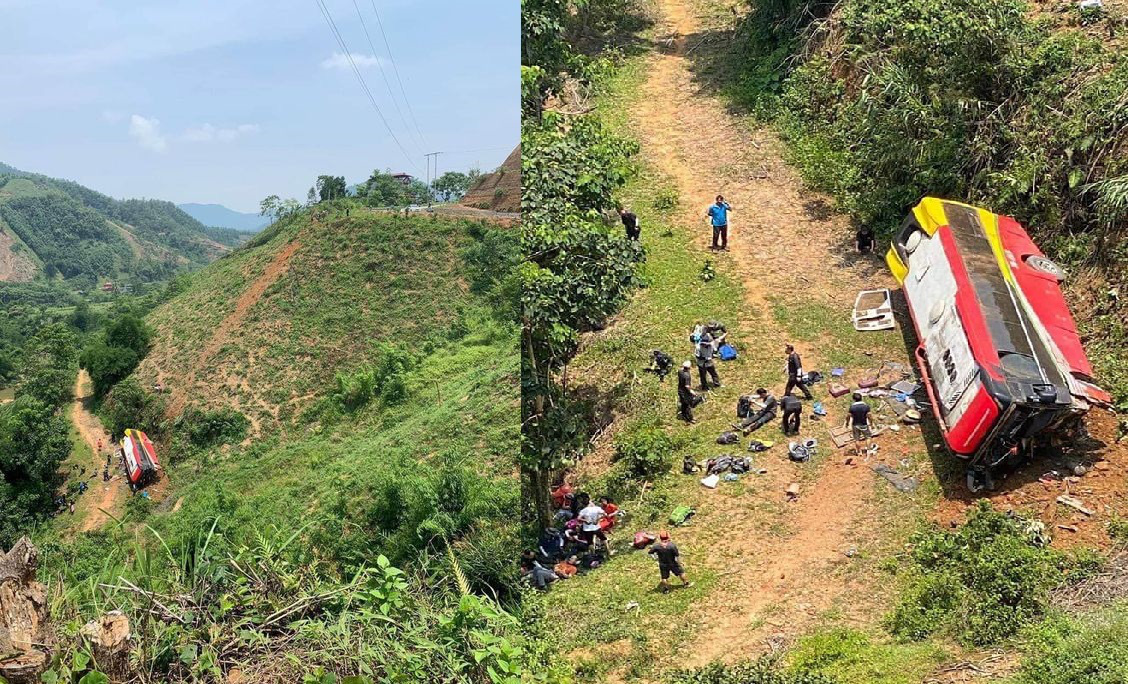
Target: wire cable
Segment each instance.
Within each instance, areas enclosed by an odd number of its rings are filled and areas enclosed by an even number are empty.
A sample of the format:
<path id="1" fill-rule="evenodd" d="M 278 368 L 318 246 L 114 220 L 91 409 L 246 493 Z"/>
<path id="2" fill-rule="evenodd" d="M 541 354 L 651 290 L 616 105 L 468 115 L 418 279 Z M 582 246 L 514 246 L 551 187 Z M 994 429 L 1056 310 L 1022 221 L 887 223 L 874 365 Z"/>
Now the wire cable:
<path id="1" fill-rule="evenodd" d="M 357 0 L 352 0 L 365 36 L 375 59 L 390 98 L 404 130 L 408 131 L 410 136 L 413 132 L 411 127 L 404 116 L 386 73 L 383 62 L 376 49 L 369 33 Z M 413 140 L 413 144 L 419 145 L 423 144 L 422 139 L 415 132 L 415 140 Z M 416 152 L 422 155 L 422 147 L 417 147 Z"/>
<path id="2" fill-rule="evenodd" d="M 376 4 L 375 0 L 370 0 L 384 44 L 387 50 L 400 91 L 408 110 L 416 131 L 423 142 L 425 147 L 430 147 L 419 126 L 412 107 L 405 91 L 394 56 L 391 50 Z"/>
<path id="3" fill-rule="evenodd" d="M 411 166 L 419 173 L 419 168 L 393 131 L 366 83 L 334 21 L 331 14 L 323 0 L 315 0 L 338 44 L 344 52 L 349 63 L 368 99 L 389 134 Z"/>

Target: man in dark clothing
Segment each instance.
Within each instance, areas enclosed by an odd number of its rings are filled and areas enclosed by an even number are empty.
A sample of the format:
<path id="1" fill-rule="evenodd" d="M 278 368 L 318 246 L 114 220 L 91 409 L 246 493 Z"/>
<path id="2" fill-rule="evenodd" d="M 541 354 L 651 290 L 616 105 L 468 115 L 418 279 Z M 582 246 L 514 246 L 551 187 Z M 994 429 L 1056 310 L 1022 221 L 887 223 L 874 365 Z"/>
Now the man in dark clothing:
<path id="1" fill-rule="evenodd" d="M 812 396 L 808 388 L 803 374 L 801 358 L 792 345 L 789 344 L 785 347 L 787 355 L 787 371 L 788 379 L 785 390 L 784 396 L 790 396 L 793 389 L 797 387 L 802 390 L 806 399 L 812 399 Z"/>
<path id="2" fill-rule="evenodd" d="M 778 403 L 774 396 L 769 393 L 765 388 L 760 388 L 755 391 L 763 406 L 756 412 L 751 414 L 741 422 L 732 426 L 746 434 L 754 431 L 775 419 Z"/>
<path id="3" fill-rule="evenodd" d="M 722 195 L 717 195 L 715 204 L 711 205 L 707 211 L 707 215 L 710 219 L 713 230 L 713 236 L 711 248 L 716 249 L 727 250 L 727 239 L 728 225 L 727 216 L 728 212 L 732 210 L 731 206 L 725 202 Z"/>
<path id="4" fill-rule="evenodd" d="M 701 390 L 706 391 L 709 389 L 709 384 L 708 379 L 711 378 L 715 388 L 722 387 L 713 359 L 715 352 L 712 336 L 708 333 L 704 333 L 701 338 L 696 350 L 696 357 L 701 385 Z"/>
<path id="5" fill-rule="evenodd" d="M 669 533 L 664 530 L 659 533 L 659 541 L 651 546 L 647 553 L 658 560 L 661 579 L 660 586 L 663 592 L 669 591 L 669 584 L 668 579 L 671 574 L 679 578 L 684 586 L 688 587 L 693 586 L 691 582 L 687 581 L 684 571 L 679 561 L 679 549 L 670 539 Z"/>
<path id="6" fill-rule="evenodd" d="M 861 393 L 855 392 L 853 396 L 853 402 L 849 408 L 845 424 L 851 427 L 856 455 L 861 456 L 861 444 L 868 441 L 867 450 L 872 451 L 876 448 L 872 438 L 873 429 L 873 421 L 869 406 L 863 399 Z"/>
<path id="7" fill-rule="evenodd" d="M 679 417 L 689 423 L 694 423 L 692 409 L 697 402 L 697 398 L 695 393 L 692 389 L 692 378 L 690 370 L 691 365 L 690 361 L 685 361 L 678 373 L 678 385 Z"/>
<path id="8" fill-rule="evenodd" d="M 619 213 L 626 231 L 626 235 L 629 239 L 638 240 L 640 236 L 640 229 L 638 217 L 626 208 L 621 208 Z"/>
<path id="9" fill-rule="evenodd" d="M 868 227 L 863 227 L 856 232 L 856 248 L 859 253 L 865 254 L 873 252 L 875 240 L 872 230 Z"/>
<path id="10" fill-rule="evenodd" d="M 781 428 L 784 435 L 798 435 L 800 430 L 802 407 L 801 401 L 795 397 L 788 395 L 783 397 L 781 404 L 783 415 Z"/>

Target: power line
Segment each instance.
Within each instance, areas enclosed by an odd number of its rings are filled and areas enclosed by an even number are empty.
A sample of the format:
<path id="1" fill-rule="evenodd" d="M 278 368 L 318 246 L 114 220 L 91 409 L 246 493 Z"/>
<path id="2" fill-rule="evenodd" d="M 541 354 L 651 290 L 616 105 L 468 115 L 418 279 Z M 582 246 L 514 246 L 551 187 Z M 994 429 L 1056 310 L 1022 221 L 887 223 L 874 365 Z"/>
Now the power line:
<path id="1" fill-rule="evenodd" d="M 363 31 L 377 64 L 391 100 L 401 123 L 410 136 L 412 131 L 405 118 L 396 98 L 380 57 L 374 45 L 369 33 L 357 0 L 352 0 L 355 9 L 361 24 Z M 421 144 L 424 142 L 416 134 L 416 143 Z M 417 150 L 422 151 L 420 146 Z"/>
<path id="2" fill-rule="evenodd" d="M 370 0 L 382 38 L 388 53 L 399 87 L 400 91 L 417 132 L 425 147 L 427 146 L 426 139 L 419 126 L 405 91 L 394 56 L 392 52 L 376 5 L 375 0 Z"/>
<path id="3" fill-rule="evenodd" d="M 315 0 L 323 14 L 338 44 L 344 52 L 357 78 L 369 101 L 389 134 L 411 166 L 418 172 L 418 167 L 393 131 L 366 83 L 334 21 L 328 9 L 323 0 Z"/>

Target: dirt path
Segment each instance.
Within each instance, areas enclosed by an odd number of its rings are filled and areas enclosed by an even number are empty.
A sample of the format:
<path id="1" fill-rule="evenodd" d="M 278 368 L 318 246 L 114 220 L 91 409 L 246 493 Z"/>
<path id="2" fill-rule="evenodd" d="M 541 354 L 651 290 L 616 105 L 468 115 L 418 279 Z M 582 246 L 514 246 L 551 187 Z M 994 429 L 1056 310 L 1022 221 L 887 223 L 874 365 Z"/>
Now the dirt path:
<path id="1" fill-rule="evenodd" d="M 769 131 L 756 130 L 728 111 L 726 104 L 695 79 L 687 45 L 699 46 L 703 40 L 688 0 L 660 0 L 667 35 L 658 37 L 664 48 L 652 58 L 641 102 L 631 113 L 646 158 L 677 187 L 681 202 L 679 221 L 697 232 L 696 243 L 706 249 L 712 237 L 704 211 L 719 192 L 733 205 L 728 253 L 717 255 L 719 267 L 741 279 L 750 320 L 745 322 L 765 344 L 782 346 L 788 335 L 772 317 L 773 303 L 796 296 L 847 312 L 857 291 L 868 285 L 891 286 L 876 259 L 854 263 L 842 238 L 850 233 L 848 220 L 827 210 L 828 202 L 804 189 L 800 178 L 782 161 L 781 144 Z M 859 590 L 849 573 L 836 572 L 854 538 L 860 512 L 874 494 L 874 476 L 866 466 L 845 466 L 839 453 L 831 453 L 794 503 L 784 500 L 787 483 L 803 479 L 802 469 L 779 457 L 757 483 L 754 498 L 713 496 L 689 528 L 678 532 L 686 547 L 709 544 L 708 562 L 721 578 L 708 597 L 694 605 L 686 619 L 697 625 L 692 638 L 670 660 L 684 666 L 701 665 L 715 659 L 734 660 L 767 650 L 767 638 L 799 634 L 827 609 Z M 810 367 L 820 367 L 819 348 L 794 342 Z M 765 534 L 767 524 L 784 529 L 782 534 Z M 717 528 L 733 531 L 718 540 Z"/>
<path id="2" fill-rule="evenodd" d="M 257 304 L 269 287 L 275 283 L 289 268 L 290 259 L 300 247 L 300 241 L 296 239 L 281 248 L 263 271 L 239 297 L 232 312 L 223 319 L 216 328 L 209 342 L 201 351 L 196 360 L 195 368 L 204 368 L 229 340 L 230 331 L 238 329 L 252 308 Z M 173 394 L 167 412 L 169 416 L 179 414 L 187 402 L 187 397 L 192 388 L 170 388 Z M 252 424 L 252 433 L 256 435 L 259 431 L 259 423 L 256 417 L 248 416 Z"/>
<path id="3" fill-rule="evenodd" d="M 109 482 L 102 482 L 101 472 L 106 463 L 105 455 L 112 447 L 113 441 L 99 420 L 88 408 L 92 393 L 90 377 L 85 370 L 81 370 L 76 379 L 71 416 L 72 423 L 90 449 L 92 455 L 89 463 L 84 465 L 87 470 L 87 481 L 90 485 L 89 490 L 76 501 L 76 513 L 82 516 L 81 532 L 98 529 L 109 519 L 108 513 L 118 518 L 124 510 L 125 502 L 129 495 L 129 490 L 119 469 L 111 465 L 111 478 Z"/>

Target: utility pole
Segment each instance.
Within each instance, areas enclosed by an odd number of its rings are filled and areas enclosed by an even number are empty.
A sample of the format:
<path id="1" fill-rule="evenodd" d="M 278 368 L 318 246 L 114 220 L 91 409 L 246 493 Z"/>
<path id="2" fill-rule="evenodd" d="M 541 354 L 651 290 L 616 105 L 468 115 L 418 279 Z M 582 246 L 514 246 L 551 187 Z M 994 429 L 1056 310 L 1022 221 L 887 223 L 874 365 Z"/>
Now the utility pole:
<path id="1" fill-rule="evenodd" d="M 427 163 L 428 187 L 430 188 L 434 179 L 437 179 L 437 172 L 438 168 L 437 164 L 438 160 L 438 155 L 442 154 L 442 152 L 433 152 L 423 155 L 428 158 Z M 433 178 L 431 174 L 431 162 L 433 157 L 433 160 L 435 173 Z"/>

